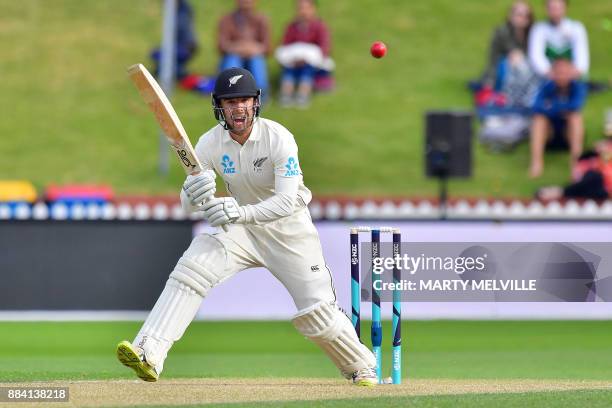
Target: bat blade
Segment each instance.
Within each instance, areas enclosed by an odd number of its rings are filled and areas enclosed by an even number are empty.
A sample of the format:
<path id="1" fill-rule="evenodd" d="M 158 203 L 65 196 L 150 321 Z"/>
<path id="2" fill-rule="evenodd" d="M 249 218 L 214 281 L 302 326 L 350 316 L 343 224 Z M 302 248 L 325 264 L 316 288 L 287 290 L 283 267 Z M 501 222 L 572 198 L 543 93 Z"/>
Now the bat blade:
<path id="1" fill-rule="evenodd" d="M 177 155 L 186 174 L 196 175 L 202 171 L 202 166 L 197 157 L 188 136 L 173 107 L 158 83 L 142 64 L 136 64 L 128 68 L 128 75 L 134 83 L 142 97 L 154 114 L 168 141 Z M 227 232 L 228 230 L 227 224 L 221 227 Z"/>
<path id="2" fill-rule="evenodd" d="M 154 114 L 159 125 L 173 149 L 175 151 L 186 174 L 197 174 L 202 170 L 202 166 L 197 157 L 188 136 L 173 107 L 163 91 L 157 82 L 145 67 L 141 64 L 136 64 L 129 67 L 127 71 L 130 78 L 136 86 L 141 96 Z"/>

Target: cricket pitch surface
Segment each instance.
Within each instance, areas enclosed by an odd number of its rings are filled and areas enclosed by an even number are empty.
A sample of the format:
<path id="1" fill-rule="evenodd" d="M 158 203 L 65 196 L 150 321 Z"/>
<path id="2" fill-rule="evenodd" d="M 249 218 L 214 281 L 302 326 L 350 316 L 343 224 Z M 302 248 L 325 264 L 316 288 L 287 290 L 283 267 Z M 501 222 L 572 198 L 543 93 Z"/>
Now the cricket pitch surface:
<path id="1" fill-rule="evenodd" d="M 48 382 L 10 383 L 0 383 L 2 387 L 29 386 L 27 387 L 69 386 L 70 402 L 54 402 L 52 407 L 118 407 L 155 405 L 171 405 L 235 403 L 250 403 L 274 401 L 310 401 L 319 400 L 405 396 L 451 395 L 493 393 L 520 393 L 544 391 L 558 391 L 612 389 L 612 382 L 599 381 L 545 380 L 502 380 L 408 379 L 401 385 L 383 385 L 375 387 L 356 387 L 341 379 L 283 378 L 243 379 L 245 378 L 199 379 L 163 379 L 155 383 L 146 383 L 139 380 L 52 381 Z M 35 406 L 40 407 L 42 403 L 32 403 L 20 402 L 19 407 Z M 1 402 L 0 406 L 7 406 Z"/>

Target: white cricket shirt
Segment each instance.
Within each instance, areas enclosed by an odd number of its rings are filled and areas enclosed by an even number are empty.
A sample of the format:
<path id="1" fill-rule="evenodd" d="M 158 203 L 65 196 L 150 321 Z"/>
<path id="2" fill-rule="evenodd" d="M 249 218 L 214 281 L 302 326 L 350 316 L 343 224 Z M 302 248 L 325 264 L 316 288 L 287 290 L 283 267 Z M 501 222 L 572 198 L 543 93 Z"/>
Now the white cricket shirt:
<path id="1" fill-rule="evenodd" d="M 218 125 L 201 136 L 194 149 L 205 170 L 212 169 L 223 178 L 228 192 L 241 206 L 245 206 L 247 214 L 247 223 L 266 223 L 286 215 L 284 206 L 288 198 L 294 202 L 290 203 L 291 213 L 305 207 L 312 198 L 311 192 L 305 187 L 298 157 L 298 149 L 294 137 L 285 127 L 274 121 L 258 117 L 254 123 L 252 132 L 243 146 L 231 138 L 229 131 Z M 290 193 L 283 194 L 283 199 L 279 199 L 279 193 Z M 277 192 L 280 187 L 283 191 Z"/>

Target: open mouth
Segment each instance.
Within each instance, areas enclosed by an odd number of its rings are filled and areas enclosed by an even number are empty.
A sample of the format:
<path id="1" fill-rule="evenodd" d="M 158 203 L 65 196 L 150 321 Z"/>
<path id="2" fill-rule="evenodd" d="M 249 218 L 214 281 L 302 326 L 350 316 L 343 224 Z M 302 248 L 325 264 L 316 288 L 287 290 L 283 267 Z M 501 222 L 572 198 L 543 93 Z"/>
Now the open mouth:
<path id="1" fill-rule="evenodd" d="M 246 124 L 247 118 L 246 116 L 240 116 L 236 117 L 233 117 L 234 124 L 237 126 L 243 126 Z"/>

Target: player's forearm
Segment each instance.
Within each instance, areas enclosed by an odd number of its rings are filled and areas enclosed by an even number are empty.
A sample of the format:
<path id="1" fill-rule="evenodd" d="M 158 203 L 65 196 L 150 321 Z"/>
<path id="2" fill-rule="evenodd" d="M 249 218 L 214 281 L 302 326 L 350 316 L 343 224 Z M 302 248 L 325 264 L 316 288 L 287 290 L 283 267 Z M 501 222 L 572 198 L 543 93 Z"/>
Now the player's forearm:
<path id="1" fill-rule="evenodd" d="M 251 224 L 265 224 L 293 214 L 298 193 L 299 181 L 298 177 L 287 177 L 275 176 L 275 194 L 271 197 L 257 204 L 243 206 L 244 212 L 244 223 Z"/>
<path id="2" fill-rule="evenodd" d="M 278 193 L 273 196 L 255 205 L 246 205 L 242 207 L 244 209 L 245 217 L 244 224 L 254 224 L 259 225 L 268 223 L 293 214 L 295 205 L 296 197 L 286 193 Z"/>

